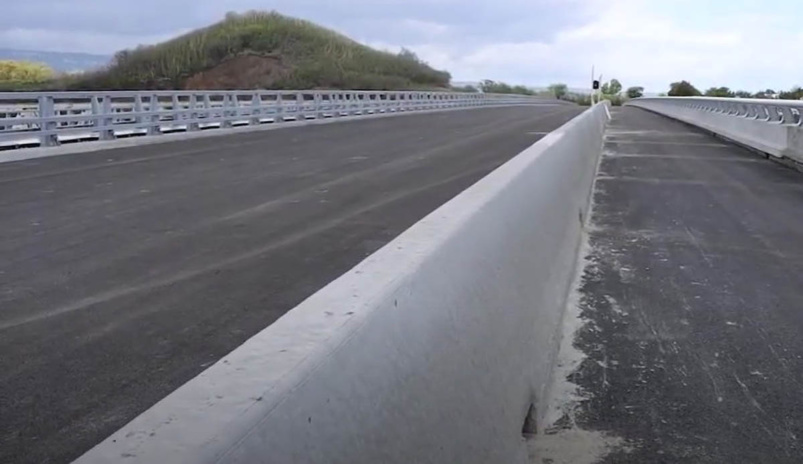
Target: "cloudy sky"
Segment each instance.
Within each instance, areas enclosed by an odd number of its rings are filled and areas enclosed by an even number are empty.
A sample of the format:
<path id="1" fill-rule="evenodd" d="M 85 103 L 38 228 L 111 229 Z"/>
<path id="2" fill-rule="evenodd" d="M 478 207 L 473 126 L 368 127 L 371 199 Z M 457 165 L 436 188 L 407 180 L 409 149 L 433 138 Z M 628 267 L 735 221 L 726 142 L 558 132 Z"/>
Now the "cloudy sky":
<path id="1" fill-rule="evenodd" d="M 803 41 L 803 4 L 796 0 L 325 0 L 3 0 L 0 22 L 0 48 L 84 52 L 109 54 L 123 48 L 153 43 L 221 19 L 227 11 L 270 10 L 308 19 L 337 30 L 367 44 L 394 51 L 405 46 L 436 67 L 450 71 L 455 81 L 472 81 L 486 78 L 537 86 L 561 81 L 575 87 L 586 87 L 592 63 L 607 78 L 616 77 L 626 86 L 641 85 L 654 92 L 664 91 L 672 80 L 688 79 L 701 88 L 724 84 L 736 89 L 788 88 L 803 83 L 803 65 L 799 48 Z"/>

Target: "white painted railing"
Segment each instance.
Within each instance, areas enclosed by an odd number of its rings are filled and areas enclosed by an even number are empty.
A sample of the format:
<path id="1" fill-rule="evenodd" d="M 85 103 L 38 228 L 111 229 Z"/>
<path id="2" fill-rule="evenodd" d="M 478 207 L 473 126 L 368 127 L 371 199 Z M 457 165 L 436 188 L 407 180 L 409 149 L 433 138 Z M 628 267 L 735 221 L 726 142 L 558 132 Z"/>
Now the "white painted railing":
<path id="1" fill-rule="evenodd" d="M 204 129 L 350 116 L 366 116 L 390 113 L 492 105 L 521 104 L 540 100 L 536 97 L 471 93 L 392 91 L 166 91 L 143 92 L 124 92 L 0 93 L 0 148 L 17 148 L 27 146 L 53 146 L 67 141 L 105 140 L 134 135 L 154 135 L 176 131 L 195 131 Z"/>
<path id="2" fill-rule="evenodd" d="M 790 158 L 803 163 L 803 101 L 789 100 L 719 98 L 699 97 L 660 97 L 658 98 L 642 98 L 631 100 L 628 105 L 644 108 L 705 129 L 773 156 Z"/>

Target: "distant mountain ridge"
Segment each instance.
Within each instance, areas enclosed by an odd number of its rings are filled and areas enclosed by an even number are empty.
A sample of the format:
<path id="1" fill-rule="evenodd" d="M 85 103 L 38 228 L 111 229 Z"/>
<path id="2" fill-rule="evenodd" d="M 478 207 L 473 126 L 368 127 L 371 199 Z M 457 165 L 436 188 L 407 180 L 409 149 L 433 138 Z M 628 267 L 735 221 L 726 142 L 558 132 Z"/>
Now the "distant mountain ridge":
<path id="1" fill-rule="evenodd" d="M 57 52 L 11 49 L 0 48 L 0 60 L 30 61 L 44 63 L 56 71 L 70 73 L 101 68 L 111 63 L 112 57 L 107 55 L 100 55 L 84 53 Z"/>

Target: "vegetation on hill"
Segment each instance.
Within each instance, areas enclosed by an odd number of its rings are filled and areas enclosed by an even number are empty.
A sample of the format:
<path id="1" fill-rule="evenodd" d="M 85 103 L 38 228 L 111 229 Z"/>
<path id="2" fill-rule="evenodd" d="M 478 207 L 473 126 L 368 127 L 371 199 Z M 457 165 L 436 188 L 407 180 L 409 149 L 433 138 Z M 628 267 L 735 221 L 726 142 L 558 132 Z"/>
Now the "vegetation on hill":
<path id="1" fill-rule="evenodd" d="M 535 95 L 536 92 L 522 85 L 512 86 L 506 83 L 486 79 L 480 83 L 480 90 L 485 93 L 508 94 Z"/>
<path id="2" fill-rule="evenodd" d="M 433 69 L 411 52 L 404 50 L 398 54 L 372 49 L 340 34 L 307 21 L 284 16 L 274 12 L 252 12 L 242 14 L 229 13 L 223 21 L 159 44 L 118 52 L 110 66 L 104 70 L 75 77 L 67 86 L 72 89 L 181 89 L 185 88 L 212 89 L 240 88 L 295 89 L 322 88 L 383 89 L 449 88 L 450 73 Z M 256 66 L 260 72 L 248 72 Z"/>

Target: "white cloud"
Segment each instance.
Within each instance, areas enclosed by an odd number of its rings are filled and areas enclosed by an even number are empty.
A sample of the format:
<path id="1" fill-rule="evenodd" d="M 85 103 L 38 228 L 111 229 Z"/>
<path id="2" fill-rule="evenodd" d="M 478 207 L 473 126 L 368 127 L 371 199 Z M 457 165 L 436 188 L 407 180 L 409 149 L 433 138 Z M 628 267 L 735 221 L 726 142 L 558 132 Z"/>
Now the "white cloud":
<path id="1" fill-rule="evenodd" d="M 401 21 L 401 26 L 411 32 L 419 35 L 419 38 L 431 39 L 449 33 L 451 29 L 448 25 L 430 21 L 424 21 L 416 19 L 405 19 Z"/>
<path id="2" fill-rule="evenodd" d="M 641 85 L 654 92 L 666 91 L 670 82 L 683 79 L 689 80 L 702 89 L 722 85 L 753 90 L 770 87 L 787 88 L 799 83 L 803 63 L 796 59 L 803 34 L 784 26 L 783 17 L 778 14 L 749 15 L 720 13 L 716 20 L 690 23 L 685 19 L 689 13 L 668 15 L 653 9 L 654 4 L 639 0 L 611 0 L 606 2 L 595 19 L 583 25 L 562 31 L 550 40 L 488 43 L 464 52 L 445 42 L 410 47 L 434 66 L 448 68 L 456 80 L 472 81 L 487 78 L 532 85 L 543 85 L 558 81 L 579 87 L 588 86 L 591 64 L 607 78 L 616 77 L 626 86 Z"/>

